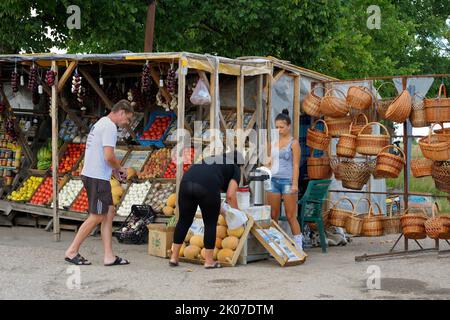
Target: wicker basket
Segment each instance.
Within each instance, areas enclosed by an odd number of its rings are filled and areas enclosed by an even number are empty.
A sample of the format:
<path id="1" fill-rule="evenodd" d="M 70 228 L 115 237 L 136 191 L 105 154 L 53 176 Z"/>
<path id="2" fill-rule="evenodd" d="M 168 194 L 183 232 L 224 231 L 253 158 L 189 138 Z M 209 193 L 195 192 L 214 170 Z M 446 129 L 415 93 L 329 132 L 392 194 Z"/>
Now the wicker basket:
<path id="1" fill-rule="evenodd" d="M 351 123 L 352 123 L 352 119 L 349 116 L 341 118 L 337 118 L 325 117 L 325 122 L 326 122 L 328 126 L 329 134 L 332 136 L 341 136 L 339 135 L 348 133 L 349 128 Z"/>
<path id="2" fill-rule="evenodd" d="M 303 101 L 303 111 L 307 114 L 314 117 L 320 118 L 322 115 L 320 111 L 320 104 L 322 97 L 317 96 L 314 92 L 317 88 L 320 88 L 325 89 L 324 87 L 318 86 L 312 89 L 305 97 Z"/>
<path id="3" fill-rule="evenodd" d="M 330 160 L 330 166 L 334 175 L 335 179 L 337 180 L 341 180 L 341 177 L 338 170 L 338 167 L 340 163 L 340 159 L 337 157 L 331 157 Z"/>
<path id="4" fill-rule="evenodd" d="M 364 126 L 357 137 L 356 146 L 356 151 L 361 154 L 368 155 L 376 155 L 385 147 L 390 144 L 390 136 L 388 131 L 386 127 L 380 123 L 376 122 L 371 122 Z M 376 124 L 383 128 L 386 132 L 386 134 L 369 134 L 363 133 L 367 127 Z"/>
<path id="5" fill-rule="evenodd" d="M 425 113 L 427 122 L 431 123 L 442 122 L 450 122 L 450 98 L 446 98 L 446 88 L 444 84 L 440 84 L 439 90 L 437 98 L 431 99 L 424 99 Z M 443 93 L 443 98 L 442 96 Z"/>
<path id="6" fill-rule="evenodd" d="M 390 208 L 389 212 L 389 216 L 385 216 L 382 220 L 384 233 L 385 235 L 392 234 L 398 234 L 402 232 L 402 230 L 400 220 L 401 216 L 397 214 L 398 215 L 393 215 L 392 212 L 393 205 L 391 205 Z"/>
<path id="7" fill-rule="evenodd" d="M 343 187 L 354 190 L 361 190 L 368 181 L 373 170 L 368 161 L 364 162 L 357 162 L 353 160 L 342 160 L 339 164 L 337 169 L 342 182 Z"/>
<path id="8" fill-rule="evenodd" d="M 448 184 L 449 183 L 443 182 L 439 180 L 434 179 L 436 189 L 437 189 L 443 192 L 450 193 L 450 185 Z M 449 200 L 450 202 L 450 199 Z"/>
<path id="9" fill-rule="evenodd" d="M 307 135 L 306 144 L 311 148 L 321 150 L 326 150 L 328 147 L 331 140 L 331 138 L 329 135 L 328 131 L 328 127 L 325 121 L 320 119 L 318 119 L 313 123 L 312 127 L 307 129 Z M 324 123 L 325 131 L 323 132 L 315 129 L 316 125 L 319 121 Z"/>
<path id="10" fill-rule="evenodd" d="M 432 176 L 435 182 L 436 188 L 441 191 L 450 193 L 450 161 L 437 161 L 433 163 L 432 172 Z"/>
<path id="11" fill-rule="evenodd" d="M 434 133 L 438 135 L 440 135 L 446 137 L 449 142 L 450 140 L 450 128 L 445 128 L 444 129 L 443 125 L 441 122 L 441 127 L 443 127 L 442 129 L 433 130 Z"/>
<path id="12" fill-rule="evenodd" d="M 442 222 L 444 226 L 450 228 L 450 214 L 444 214 L 440 213 L 438 217 Z M 440 239 L 446 239 L 446 240 L 450 239 L 450 233 L 441 233 L 439 236 Z M 438 207 L 436 203 L 437 209 Z"/>
<path id="13" fill-rule="evenodd" d="M 357 136 L 360 132 L 369 122 L 367 117 L 364 113 L 360 113 L 354 117 L 352 123 L 351 134 Z M 364 131 L 365 134 L 371 134 L 372 132 L 372 128 L 370 127 L 366 127 Z M 361 124 L 359 121 L 363 115 L 364 123 Z"/>
<path id="14" fill-rule="evenodd" d="M 311 179 L 328 179 L 331 177 L 332 173 L 330 163 L 330 158 L 326 156 L 324 156 L 320 158 L 315 158 L 314 155 L 314 150 L 315 149 L 311 150 L 311 157 L 308 157 L 307 162 L 307 169 L 308 177 Z"/>
<path id="15" fill-rule="evenodd" d="M 372 204 L 369 208 L 369 211 L 368 216 L 363 219 L 362 235 L 370 237 L 375 237 L 382 236 L 383 234 L 383 218 L 381 209 L 377 202 L 375 204 L 378 209 L 378 214 L 376 215 L 374 214 Z"/>
<path id="16" fill-rule="evenodd" d="M 334 226 L 341 227 L 345 227 L 346 222 L 347 218 L 353 215 L 354 207 L 354 205 L 350 199 L 346 197 L 341 197 L 343 198 L 338 199 L 331 209 L 330 208 L 329 217 L 329 223 Z M 350 203 L 352 207 L 352 211 L 337 208 L 337 206 L 342 200 L 346 200 Z"/>
<path id="17" fill-rule="evenodd" d="M 352 128 L 352 122 L 350 125 L 349 132 L 351 133 L 341 134 L 341 135 L 338 142 L 336 146 L 336 152 L 337 156 L 343 157 L 352 158 L 356 155 L 356 135 L 351 134 Z"/>
<path id="18" fill-rule="evenodd" d="M 383 99 L 378 99 L 376 102 L 376 107 L 378 115 L 382 118 L 385 119 L 386 113 L 390 105 L 393 103 L 394 99 L 395 98 L 381 98 Z M 378 94 L 379 94 L 380 89 L 385 85 L 390 85 L 394 86 L 394 89 L 396 89 L 394 83 L 392 82 L 384 82 L 376 89 Z"/>
<path id="19" fill-rule="evenodd" d="M 412 108 L 410 116 L 410 120 L 413 127 L 424 127 L 428 126 L 428 123 L 426 119 L 426 115 L 423 101 L 423 97 L 417 94 L 415 94 L 413 98 Z"/>
<path id="20" fill-rule="evenodd" d="M 404 152 L 398 147 L 393 145 L 390 145 L 383 148 L 377 156 L 375 174 L 379 178 L 397 178 L 402 170 L 405 164 L 406 164 L 406 160 Z M 401 156 L 392 154 L 384 151 L 384 149 L 394 148 L 398 150 L 401 154 Z"/>
<path id="21" fill-rule="evenodd" d="M 361 197 L 357 202 L 354 208 L 352 215 L 348 216 L 346 221 L 345 228 L 348 233 L 356 236 L 361 234 L 362 233 L 363 221 L 364 216 L 368 214 L 366 213 L 358 213 L 357 210 L 359 204 L 361 200 L 365 200 L 369 203 L 369 207 L 370 207 L 370 203 L 369 199 Z"/>
<path id="22" fill-rule="evenodd" d="M 410 164 L 411 168 L 411 171 L 414 177 L 418 178 L 422 177 L 431 176 L 432 174 L 433 161 L 429 159 L 424 158 L 420 159 L 411 160 Z"/>
<path id="23" fill-rule="evenodd" d="M 425 221 L 427 220 L 427 216 L 425 211 L 422 207 L 422 213 L 408 213 L 409 209 L 404 212 L 400 219 L 403 235 L 404 233 L 405 238 L 412 239 L 422 239 L 426 238 Z"/>
<path id="24" fill-rule="evenodd" d="M 432 136 L 432 131 L 434 127 L 437 123 L 430 127 L 429 134 L 428 136 L 422 137 L 419 141 L 419 145 L 424 157 L 436 161 L 444 161 L 450 159 L 450 141 L 448 141 L 447 137 L 443 135 L 436 134 Z"/>
<path id="25" fill-rule="evenodd" d="M 446 238 L 449 234 L 450 236 L 450 228 L 447 224 L 444 224 L 444 220 L 439 218 L 435 216 L 435 213 L 438 209 L 437 204 L 434 204 L 432 210 L 432 217 L 428 219 L 425 223 L 425 228 L 427 236 L 433 239 L 444 238 Z"/>
<path id="26" fill-rule="evenodd" d="M 320 103 L 320 110 L 322 114 L 329 117 L 338 118 L 344 117 L 349 113 L 349 108 L 346 102 L 344 93 L 338 89 L 334 88 L 330 88 L 325 94 Z M 344 97 L 345 98 L 341 98 L 336 96 L 332 96 L 331 93 L 333 91 L 341 92 Z"/>
<path id="27" fill-rule="evenodd" d="M 385 119 L 398 123 L 402 123 L 406 121 L 410 115 L 412 107 L 412 101 L 411 96 L 407 90 L 403 90 L 402 92 L 393 102 L 388 108 L 385 114 Z"/>
<path id="28" fill-rule="evenodd" d="M 360 110 L 364 110 L 369 108 L 372 104 L 373 99 L 372 98 L 372 94 L 368 88 L 363 86 L 352 86 L 348 89 L 346 101 L 348 105 L 352 108 Z"/>

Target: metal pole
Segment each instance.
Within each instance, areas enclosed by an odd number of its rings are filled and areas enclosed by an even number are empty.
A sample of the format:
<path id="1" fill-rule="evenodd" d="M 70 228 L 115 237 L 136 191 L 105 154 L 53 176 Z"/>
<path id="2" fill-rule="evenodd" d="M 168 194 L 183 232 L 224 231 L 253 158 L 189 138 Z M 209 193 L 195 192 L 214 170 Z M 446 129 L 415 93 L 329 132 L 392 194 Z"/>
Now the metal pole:
<path id="1" fill-rule="evenodd" d="M 153 51 L 154 31 L 155 24 L 156 2 L 153 0 L 148 0 L 148 6 L 146 22 L 145 35 L 144 53 L 145 52 L 151 52 Z"/>
<path id="2" fill-rule="evenodd" d="M 52 87 L 51 107 L 52 127 L 52 169 L 53 191 L 53 226 L 54 240 L 58 242 L 60 239 L 60 228 L 58 196 L 58 133 L 58 115 L 57 104 L 58 94 L 57 90 L 58 80 L 58 67 L 56 61 L 52 61 L 52 69 L 56 72 L 56 76 L 55 83 Z"/>

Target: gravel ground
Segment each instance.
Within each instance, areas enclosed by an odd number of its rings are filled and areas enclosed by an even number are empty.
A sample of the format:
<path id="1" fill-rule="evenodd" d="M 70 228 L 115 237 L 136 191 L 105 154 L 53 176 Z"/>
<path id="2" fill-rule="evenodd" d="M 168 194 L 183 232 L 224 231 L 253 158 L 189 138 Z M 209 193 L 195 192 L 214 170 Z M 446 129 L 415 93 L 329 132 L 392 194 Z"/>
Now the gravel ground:
<path id="1" fill-rule="evenodd" d="M 0 281 L 1 285 L 0 299 L 161 299 L 165 300 L 192 299 L 362 299 L 450 299 L 450 254 L 440 257 L 434 252 L 412 257 L 355 262 L 354 257 L 362 254 L 388 252 L 397 236 L 388 236 L 380 238 L 355 238 L 346 247 L 331 247 L 328 254 L 322 254 L 319 249 L 308 250 L 309 257 L 304 265 L 281 268 L 273 258 L 231 268 L 205 270 L 202 266 L 182 263 L 176 268 L 168 268 L 168 260 L 147 255 L 145 245 L 137 246 L 114 243 L 115 253 L 132 261 L 129 266 L 103 267 L 102 262 L 102 246 L 100 237 L 89 237 L 80 252 L 94 264 L 80 268 L 81 288 L 68 289 L 67 282 L 71 275 L 68 271 L 69 264 L 63 261 L 64 252 L 74 236 L 74 232 L 62 232 L 61 242 L 54 242 L 52 234 L 39 229 L 24 227 L 0 227 Z M 381 289 L 368 290 L 368 267 L 373 265 L 379 267 L 381 273 Z M 429 240 L 424 243 L 430 248 L 435 243 Z M 410 249 L 416 248 L 411 244 Z"/>

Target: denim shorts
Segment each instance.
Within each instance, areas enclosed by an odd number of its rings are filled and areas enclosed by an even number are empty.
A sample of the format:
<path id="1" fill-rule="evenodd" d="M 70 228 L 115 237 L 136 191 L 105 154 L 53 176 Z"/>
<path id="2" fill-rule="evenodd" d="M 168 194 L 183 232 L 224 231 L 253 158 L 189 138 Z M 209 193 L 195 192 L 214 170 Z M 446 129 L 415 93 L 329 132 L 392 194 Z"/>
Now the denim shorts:
<path id="1" fill-rule="evenodd" d="M 271 181 L 271 186 L 270 190 L 267 190 L 268 192 L 280 194 L 291 194 L 292 188 L 292 179 L 274 178 L 272 176 Z"/>

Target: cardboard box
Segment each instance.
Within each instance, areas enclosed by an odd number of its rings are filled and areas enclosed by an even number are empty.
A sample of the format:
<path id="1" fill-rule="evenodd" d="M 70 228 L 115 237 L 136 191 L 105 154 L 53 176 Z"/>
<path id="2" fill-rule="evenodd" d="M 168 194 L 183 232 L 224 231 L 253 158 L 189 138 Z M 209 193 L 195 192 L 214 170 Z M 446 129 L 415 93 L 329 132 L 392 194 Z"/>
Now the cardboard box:
<path id="1" fill-rule="evenodd" d="M 149 230 L 148 245 L 148 254 L 151 255 L 165 258 L 169 257 L 168 251 L 170 251 L 173 240 L 173 238 L 175 227 L 169 227 L 165 224 L 160 224 L 156 223 L 147 225 Z"/>
<path id="2" fill-rule="evenodd" d="M 268 205 L 264 205 L 262 206 L 252 206 L 244 210 L 244 212 L 253 218 L 257 224 L 261 226 L 263 228 L 268 228 L 270 227 L 271 219 L 271 207 Z"/>

